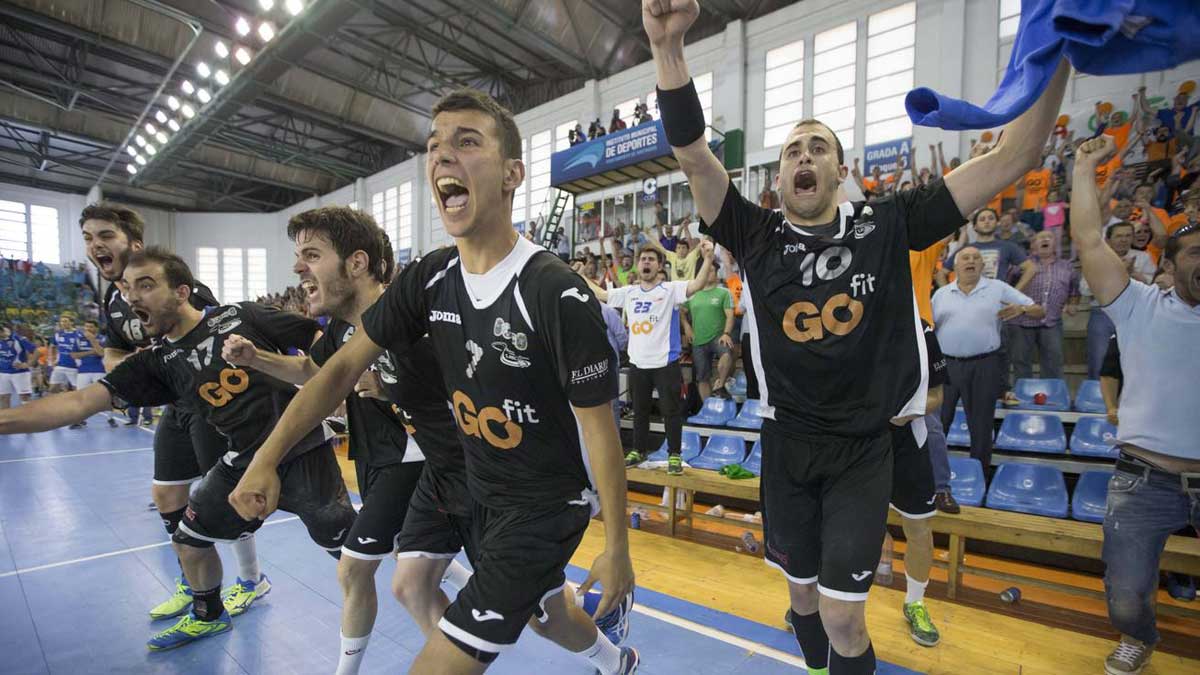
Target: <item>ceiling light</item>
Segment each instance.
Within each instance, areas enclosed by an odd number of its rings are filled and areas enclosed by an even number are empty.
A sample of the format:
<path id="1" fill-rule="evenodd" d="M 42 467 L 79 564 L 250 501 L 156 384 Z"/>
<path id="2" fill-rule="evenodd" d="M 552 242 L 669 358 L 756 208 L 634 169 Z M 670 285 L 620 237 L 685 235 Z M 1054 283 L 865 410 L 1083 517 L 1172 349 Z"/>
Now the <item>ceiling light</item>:
<path id="1" fill-rule="evenodd" d="M 215 73 L 214 78 L 217 84 L 221 86 L 224 86 L 228 84 L 230 80 L 228 73 L 223 70 L 217 70 Z"/>
<path id="2" fill-rule="evenodd" d="M 136 157 L 138 154 L 136 149 L 131 145 L 125 147 L 128 154 L 132 157 Z"/>
<path id="3" fill-rule="evenodd" d="M 184 117 L 190 119 L 195 116 L 195 111 L 193 107 L 189 104 L 186 103 L 181 106 L 181 111 Z"/>
<path id="4" fill-rule="evenodd" d="M 274 6 L 274 0 L 259 0 L 259 5 L 264 12 L 270 11 Z"/>
<path id="5" fill-rule="evenodd" d="M 200 101 L 205 104 L 211 100 L 211 95 L 206 89 L 202 88 L 197 91 L 197 96 Z"/>
<path id="6" fill-rule="evenodd" d="M 292 16 L 297 16 L 303 10 L 304 6 L 302 0 L 285 0 L 285 7 Z"/>
<path id="7" fill-rule="evenodd" d="M 243 17 L 239 17 L 235 23 L 235 29 L 239 35 L 244 36 L 248 35 L 251 29 L 249 22 Z"/>
<path id="8" fill-rule="evenodd" d="M 180 102 L 176 97 L 172 96 L 168 96 L 167 103 L 168 107 L 173 111 L 179 110 L 180 106 Z"/>
<path id="9" fill-rule="evenodd" d="M 140 147 L 144 147 L 146 144 L 146 139 L 139 134 L 134 137 L 136 144 Z"/>
<path id="10" fill-rule="evenodd" d="M 197 72 L 200 77 L 204 79 L 208 78 L 212 72 L 209 66 L 204 62 L 199 62 L 196 67 Z"/>
<path id="11" fill-rule="evenodd" d="M 143 166 L 146 165 L 147 161 L 143 156 L 139 155 L 134 158 L 136 163 Z"/>
<path id="12" fill-rule="evenodd" d="M 214 46 L 215 52 L 218 56 L 218 57 L 223 59 L 228 57 L 230 52 L 226 44 L 222 41 L 217 41 Z"/>
<path id="13" fill-rule="evenodd" d="M 149 135 L 153 135 L 157 133 L 157 129 L 151 122 L 147 122 L 144 127 Z"/>
<path id="14" fill-rule="evenodd" d="M 190 95 L 195 92 L 195 88 L 193 84 L 188 80 L 184 80 L 181 84 L 181 90 L 186 94 Z"/>
<path id="15" fill-rule="evenodd" d="M 170 128 L 172 132 L 177 132 L 180 130 L 180 126 L 178 122 L 173 118 L 168 120 L 167 124 L 169 128 Z"/>
<path id="16" fill-rule="evenodd" d="M 150 156 L 156 155 L 157 151 L 156 147 L 152 144 L 148 143 L 145 148 L 146 153 Z"/>
<path id="17" fill-rule="evenodd" d="M 154 136 L 159 142 L 161 144 L 166 144 L 168 140 L 168 136 L 164 132 L 160 131 Z"/>
<path id="18" fill-rule="evenodd" d="M 136 174 L 138 171 L 137 167 L 132 163 L 130 163 L 126 165 L 127 171 L 131 174 Z"/>
<path id="19" fill-rule="evenodd" d="M 235 52 L 234 55 L 237 61 L 242 65 L 247 65 L 251 59 L 251 55 L 249 51 L 243 47 L 238 47 Z"/>
<path id="20" fill-rule="evenodd" d="M 166 114 L 161 110 L 157 110 L 155 114 L 155 119 L 161 124 L 165 124 L 167 120 Z"/>
<path id="21" fill-rule="evenodd" d="M 269 42 L 275 35 L 275 30 L 271 23 L 267 22 L 263 22 L 259 26 L 257 31 L 260 38 L 265 42 Z"/>

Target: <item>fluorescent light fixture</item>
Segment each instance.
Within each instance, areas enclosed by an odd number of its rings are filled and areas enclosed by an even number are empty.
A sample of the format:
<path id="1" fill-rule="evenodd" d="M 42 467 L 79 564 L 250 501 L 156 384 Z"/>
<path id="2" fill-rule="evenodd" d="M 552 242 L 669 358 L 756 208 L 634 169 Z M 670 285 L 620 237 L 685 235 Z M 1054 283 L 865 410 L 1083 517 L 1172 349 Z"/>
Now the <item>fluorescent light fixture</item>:
<path id="1" fill-rule="evenodd" d="M 148 143 L 145 148 L 146 153 L 150 156 L 154 156 L 157 152 L 157 148 L 152 144 Z"/>
<path id="2" fill-rule="evenodd" d="M 202 88 L 197 90 L 197 98 L 204 104 L 208 103 L 212 98 L 210 94 L 207 89 Z"/>
<path id="3" fill-rule="evenodd" d="M 258 28 L 258 36 L 265 42 L 269 42 L 275 35 L 275 30 L 273 26 L 270 22 L 262 22 Z"/>
<path id="4" fill-rule="evenodd" d="M 161 124 L 165 124 L 167 120 L 166 114 L 161 110 L 157 110 L 155 114 L 155 119 Z"/>
<path id="5" fill-rule="evenodd" d="M 222 41 L 217 41 L 214 46 L 215 53 L 219 56 L 218 57 L 223 59 L 228 57 L 230 53 L 227 45 Z"/>
<path id="6" fill-rule="evenodd" d="M 274 8 L 274 0 L 259 0 L 259 5 L 265 13 Z"/>
<path id="7" fill-rule="evenodd" d="M 193 107 L 189 104 L 186 103 L 182 105 L 181 110 L 182 113 L 185 118 L 190 119 L 194 117 L 196 113 Z"/>
<path id="8" fill-rule="evenodd" d="M 204 62 L 199 62 L 196 66 L 197 72 L 201 79 L 205 79 L 210 76 L 212 71 L 208 65 Z"/>
<path id="9" fill-rule="evenodd" d="M 146 141 L 144 137 L 139 134 L 134 137 L 135 142 L 139 147 L 143 147 L 146 145 Z"/>
<path id="10" fill-rule="evenodd" d="M 180 125 L 174 118 L 170 118 L 167 123 L 168 127 L 170 128 L 172 132 L 178 132 L 180 129 Z"/>
<path id="11" fill-rule="evenodd" d="M 168 141 L 168 136 L 164 132 L 160 131 L 155 136 L 156 140 L 161 144 L 165 145 Z"/>
<path id="12" fill-rule="evenodd" d="M 146 165 L 147 161 L 143 156 L 139 155 L 134 158 L 136 163 L 143 166 Z"/>
<path id="13" fill-rule="evenodd" d="M 131 145 L 125 147 L 128 154 L 132 157 L 136 157 L 138 154 L 136 148 Z"/>
<path id="14" fill-rule="evenodd" d="M 300 0 L 285 0 L 284 6 L 290 15 L 296 16 L 302 12 L 304 8 L 304 3 Z"/>
<path id="15" fill-rule="evenodd" d="M 192 95 L 195 91 L 195 86 L 188 80 L 184 80 L 181 84 L 181 89 L 185 94 Z"/>
<path id="16" fill-rule="evenodd" d="M 173 111 L 178 111 L 180 107 L 180 102 L 176 97 L 172 96 L 168 96 L 167 100 L 167 104 L 169 108 Z"/>
<path id="17" fill-rule="evenodd" d="M 157 129 L 152 123 L 148 122 L 144 125 L 144 127 L 148 134 L 152 136 L 157 133 Z"/>
<path id="18" fill-rule="evenodd" d="M 219 86 L 224 86 L 228 84 L 230 80 L 230 78 L 227 72 L 219 69 L 214 73 L 214 79 Z"/>
<path id="19" fill-rule="evenodd" d="M 239 35 L 244 36 L 248 35 L 251 29 L 249 22 L 243 17 L 239 17 L 235 23 L 235 29 Z"/>
<path id="20" fill-rule="evenodd" d="M 252 57 L 250 52 L 245 47 L 238 47 L 233 55 L 239 63 L 244 66 L 248 64 Z"/>
<path id="21" fill-rule="evenodd" d="M 132 163 L 130 163 L 126 165 L 127 171 L 131 174 L 136 174 L 138 171 L 137 167 Z"/>

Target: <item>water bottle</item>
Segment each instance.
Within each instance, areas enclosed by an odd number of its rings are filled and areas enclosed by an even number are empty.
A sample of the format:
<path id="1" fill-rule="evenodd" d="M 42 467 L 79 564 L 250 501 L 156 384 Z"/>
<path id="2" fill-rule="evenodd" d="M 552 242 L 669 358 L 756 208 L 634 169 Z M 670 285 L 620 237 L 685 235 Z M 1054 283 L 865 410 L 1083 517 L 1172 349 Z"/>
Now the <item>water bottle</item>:
<path id="1" fill-rule="evenodd" d="M 1011 587 L 1006 589 L 1000 593 L 1000 598 L 1004 603 L 1012 604 L 1020 601 L 1021 597 L 1021 592 L 1019 588 L 1015 587 Z"/>
<path id="2" fill-rule="evenodd" d="M 630 528 L 636 530 L 640 529 L 641 520 L 641 516 L 639 512 L 635 511 L 630 515 Z"/>
<path id="3" fill-rule="evenodd" d="M 759 544 L 752 531 L 745 531 L 742 536 L 741 539 L 744 550 L 749 553 L 754 554 L 758 553 L 759 549 Z"/>

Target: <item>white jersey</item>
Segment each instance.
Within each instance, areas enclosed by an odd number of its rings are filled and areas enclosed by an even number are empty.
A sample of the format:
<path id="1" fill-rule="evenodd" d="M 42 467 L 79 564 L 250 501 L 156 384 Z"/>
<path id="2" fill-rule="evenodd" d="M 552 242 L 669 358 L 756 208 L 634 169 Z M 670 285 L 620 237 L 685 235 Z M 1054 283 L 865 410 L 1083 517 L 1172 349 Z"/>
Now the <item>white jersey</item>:
<path id="1" fill-rule="evenodd" d="M 614 308 L 623 310 L 630 334 L 627 350 L 632 364 L 641 369 L 659 368 L 679 359 L 681 352 L 681 342 L 678 306 L 687 301 L 688 281 L 671 281 L 662 283 L 649 290 L 643 290 L 639 284 L 608 290 L 608 305 Z"/>

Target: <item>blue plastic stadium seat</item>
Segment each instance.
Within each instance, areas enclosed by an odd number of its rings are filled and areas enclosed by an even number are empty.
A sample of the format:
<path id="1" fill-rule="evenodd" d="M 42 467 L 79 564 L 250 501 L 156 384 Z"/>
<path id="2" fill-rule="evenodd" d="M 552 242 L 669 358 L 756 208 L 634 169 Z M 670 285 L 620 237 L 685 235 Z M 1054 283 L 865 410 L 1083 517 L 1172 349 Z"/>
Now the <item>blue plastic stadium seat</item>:
<path id="1" fill-rule="evenodd" d="M 1038 379 L 1031 378 L 1017 380 L 1013 390 L 1020 403 L 1018 409 L 1034 410 L 1065 411 L 1070 409 L 1070 396 L 1066 382 L 1060 379 Z M 1040 393 L 1046 395 L 1046 403 L 1039 405 L 1034 402 L 1035 395 Z"/>
<path id="2" fill-rule="evenodd" d="M 947 442 L 949 446 L 968 448 L 970 447 L 970 435 L 965 415 L 965 411 L 961 408 L 956 408 L 955 415 L 950 428 L 946 430 Z M 994 431 L 989 429 L 989 433 L 992 433 L 994 438 Z"/>
<path id="3" fill-rule="evenodd" d="M 1000 466 L 993 477 L 986 503 L 989 508 L 1060 518 L 1066 518 L 1068 514 L 1068 497 L 1063 473 L 1054 467 L 1021 463 L 1005 463 Z"/>
<path id="4" fill-rule="evenodd" d="M 742 397 L 746 396 L 748 386 L 745 371 L 738 371 L 732 384 L 728 386 L 729 392 L 735 396 Z"/>
<path id="5" fill-rule="evenodd" d="M 1076 393 L 1074 405 L 1075 410 L 1082 412 L 1095 413 L 1105 413 L 1107 409 L 1101 392 L 1100 385 L 1098 380 L 1084 380 Z"/>
<path id="6" fill-rule="evenodd" d="M 742 463 L 742 467 L 758 476 L 761 476 L 762 448 L 761 439 L 755 441 L 750 453 L 746 460 Z"/>
<path id="7" fill-rule="evenodd" d="M 717 397 L 710 397 L 705 400 L 704 405 L 699 414 L 687 418 L 687 423 L 711 426 L 723 426 L 737 415 L 737 406 L 735 402 Z"/>
<path id="8" fill-rule="evenodd" d="M 1099 470 L 1083 472 L 1075 488 L 1072 500 L 1072 519 L 1088 522 L 1103 523 L 1106 511 L 1107 485 L 1114 472 Z"/>
<path id="9" fill-rule="evenodd" d="M 763 422 L 761 401 L 757 399 L 747 399 L 736 418 L 729 422 L 727 426 L 731 427 L 756 430 L 761 428 Z"/>
<path id="10" fill-rule="evenodd" d="M 994 446 L 999 449 L 1049 454 L 1065 454 L 1067 446 L 1065 430 L 1059 416 L 1051 414 L 1014 412 L 1008 414 L 1003 421 Z"/>
<path id="11" fill-rule="evenodd" d="M 688 462 L 693 468 L 707 469 L 717 471 L 726 465 L 736 463 L 741 464 L 745 459 L 746 455 L 745 440 L 739 436 L 717 434 L 710 437 L 703 450 L 698 457 Z"/>
<path id="12" fill-rule="evenodd" d="M 951 471 L 950 484 L 952 494 L 960 504 L 970 506 L 982 506 L 986 495 L 986 481 L 982 466 L 978 459 L 971 458 L 950 456 L 949 461 Z"/>
<path id="13" fill-rule="evenodd" d="M 700 454 L 701 446 L 700 436 L 697 432 L 691 431 L 683 431 L 681 438 L 681 456 L 684 461 L 689 463 Z M 659 449 L 647 457 L 647 461 L 667 462 L 668 456 L 668 444 L 665 438 Z"/>
<path id="14" fill-rule="evenodd" d="M 1086 417 L 1076 422 L 1070 441 L 1070 454 L 1075 455 L 1114 458 L 1118 457 L 1119 451 L 1115 446 L 1118 429 L 1103 418 L 1095 417 Z"/>

